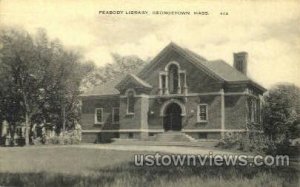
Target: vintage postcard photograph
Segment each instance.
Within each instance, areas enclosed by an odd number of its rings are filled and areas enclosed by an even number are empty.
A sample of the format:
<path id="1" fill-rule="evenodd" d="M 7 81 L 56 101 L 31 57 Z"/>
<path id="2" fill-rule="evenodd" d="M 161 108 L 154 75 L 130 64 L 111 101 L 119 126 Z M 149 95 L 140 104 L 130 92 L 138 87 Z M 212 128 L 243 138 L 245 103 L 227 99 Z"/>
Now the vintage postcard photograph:
<path id="1" fill-rule="evenodd" d="M 133 0 L 0 0 L 0 186 L 15 187 L 62 187 L 66 186 L 85 187 L 99 186 L 116 187 L 300 187 L 300 0 L 234 0 L 230 1 L 214 0 L 147 0 L 143 1 Z"/>

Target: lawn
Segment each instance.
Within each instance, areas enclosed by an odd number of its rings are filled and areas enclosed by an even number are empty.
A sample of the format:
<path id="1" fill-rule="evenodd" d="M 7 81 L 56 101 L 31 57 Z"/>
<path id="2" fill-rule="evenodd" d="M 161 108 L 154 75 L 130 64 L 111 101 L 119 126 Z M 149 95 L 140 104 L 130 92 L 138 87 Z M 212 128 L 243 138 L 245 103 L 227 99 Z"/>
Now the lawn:
<path id="1" fill-rule="evenodd" d="M 230 187 L 239 186 L 261 186 L 265 187 L 284 186 L 299 186 L 298 176 L 300 175 L 294 169 L 288 168 L 266 168 L 262 167 L 258 168 L 251 167 L 247 168 L 229 167 L 214 167 L 204 166 L 190 167 L 186 166 L 180 167 L 137 167 L 133 165 L 134 154 L 139 152 L 110 150 L 89 149 L 74 147 L 56 146 L 49 147 L 7 148 L 0 148 L 0 186 L 98 186 L 170 186 L 174 187 L 179 186 L 226 186 Z"/>

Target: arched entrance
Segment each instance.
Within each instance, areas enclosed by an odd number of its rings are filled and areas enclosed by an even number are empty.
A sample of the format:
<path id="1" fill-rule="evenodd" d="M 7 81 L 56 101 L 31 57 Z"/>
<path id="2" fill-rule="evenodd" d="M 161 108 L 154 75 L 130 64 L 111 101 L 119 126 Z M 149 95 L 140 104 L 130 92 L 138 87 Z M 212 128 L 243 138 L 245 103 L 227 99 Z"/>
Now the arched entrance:
<path id="1" fill-rule="evenodd" d="M 173 130 L 174 131 L 180 131 L 182 128 L 182 111 L 180 106 L 176 103 L 171 103 L 166 107 L 164 116 L 163 120 L 163 124 L 165 131 Z"/>

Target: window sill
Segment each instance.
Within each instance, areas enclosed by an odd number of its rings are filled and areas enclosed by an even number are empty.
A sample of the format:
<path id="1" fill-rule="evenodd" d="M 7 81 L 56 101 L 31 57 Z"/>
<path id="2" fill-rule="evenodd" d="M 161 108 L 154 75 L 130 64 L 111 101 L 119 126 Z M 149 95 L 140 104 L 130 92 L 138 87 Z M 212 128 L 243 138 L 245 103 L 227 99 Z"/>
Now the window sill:
<path id="1" fill-rule="evenodd" d="M 101 122 L 96 122 L 98 123 L 94 123 L 94 125 L 99 126 L 103 125 L 105 123 Z"/>
<path id="2" fill-rule="evenodd" d="M 207 121 L 197 121 L 197 124 L 207 124 L 209 122 Z"/>

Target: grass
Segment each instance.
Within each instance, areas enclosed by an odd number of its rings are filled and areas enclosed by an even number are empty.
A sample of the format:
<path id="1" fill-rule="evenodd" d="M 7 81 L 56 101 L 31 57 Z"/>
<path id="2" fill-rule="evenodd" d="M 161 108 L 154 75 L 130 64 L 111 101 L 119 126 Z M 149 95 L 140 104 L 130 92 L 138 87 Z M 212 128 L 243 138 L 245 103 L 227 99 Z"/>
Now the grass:
<path id="1" fill-rule="evenodd" d="M 174 187 L 185 186 L 226 186 L 230 187 L 255 186 L 271 187 L 280 186 L 299 186 L 298 176 L 300 175 L 294 169 L 288 168 L 266 168 L 262 167 L 258 168 L 251 167 L 247 168 L 243 167 L 214 167 L 204 166 L 190 167 L 186 166 L 178 167 L 136 167 L 133 163 L 133 155 L 139 152 L 122 151 L 87 149 L 72 147 L 60 147 L 46 147 L 14 148 L 0 148 L 0 185 L 9 186 L 107 186 L 170 186 Z"/>

